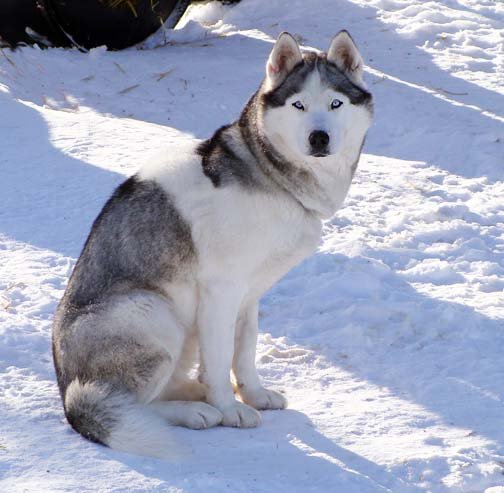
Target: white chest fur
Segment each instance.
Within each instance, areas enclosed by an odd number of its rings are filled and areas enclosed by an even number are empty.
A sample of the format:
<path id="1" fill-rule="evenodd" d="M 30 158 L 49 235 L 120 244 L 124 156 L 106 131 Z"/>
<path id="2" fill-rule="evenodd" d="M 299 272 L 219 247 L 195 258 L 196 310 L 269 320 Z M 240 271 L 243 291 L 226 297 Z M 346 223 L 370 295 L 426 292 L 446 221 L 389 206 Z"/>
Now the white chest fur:
<path id="1" fill-rule="evenodd" d="M 195 218 L 193 225 L 194 239 L 201 257 L 199 275 L 208 278 L 231 276 L 235 279 L 240 279 L 250 290 L 257 291 L 266 290 L 292 267 L 315 249 L 320 239 L 321 221 L 292 200 L 281 195 L 277 196 L 260 192 L 248 191 L 233 186 L 215 193 L 212 210 L 206 216 Z"/>

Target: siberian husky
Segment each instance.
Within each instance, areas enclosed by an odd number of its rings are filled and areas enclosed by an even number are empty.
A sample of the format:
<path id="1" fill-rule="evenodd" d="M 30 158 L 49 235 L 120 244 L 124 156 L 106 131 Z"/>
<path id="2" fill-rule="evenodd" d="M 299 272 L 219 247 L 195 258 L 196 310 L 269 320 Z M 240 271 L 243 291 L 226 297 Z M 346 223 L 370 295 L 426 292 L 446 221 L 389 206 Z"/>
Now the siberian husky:
<path id="1" fill-rule="evenodd" d="M 302 52 L 292 35 L 281 33 L 266 63 L 266 77 L 235 122 L 219 129 L 206 141 L 192 143 L 146 166 L 117 188 L 96 219 L 56 313 L 53 334 L 53 353 L 57 378 L 68 423 L 87 439 L 124 451 L 161 457 L 170 456 L 169 424 L 201 429 L 218 425 L 248 428 L 261 424 L 260 410 L 285 408 L 286 400 L 282 393 L 262 387 L 255 365 L 259 299 L 280 277 L 315 250 L 321 238 L 322 221 L 332 216 L 342 203 L 349 188 L 372 117 L 372 97 L 363 83 L 363 61 L 349 33 L 342 30 L 332 41 L 327 53 Z"/>

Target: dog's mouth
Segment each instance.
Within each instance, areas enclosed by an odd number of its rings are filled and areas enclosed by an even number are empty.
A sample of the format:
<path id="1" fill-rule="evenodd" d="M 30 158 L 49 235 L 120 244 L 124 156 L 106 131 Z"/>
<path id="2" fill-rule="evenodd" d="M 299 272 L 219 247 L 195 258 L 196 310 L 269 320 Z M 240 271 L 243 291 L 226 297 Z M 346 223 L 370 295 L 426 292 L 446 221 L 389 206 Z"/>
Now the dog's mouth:
<path id="1" fill-rule="evenodd" d="M 312 153 L 311 156 L 314 157 L 320 158 L 321 157 L 325 157 L 329 155 L 329 153 L 321 152 L 315 152 L 317 153 Z"/>

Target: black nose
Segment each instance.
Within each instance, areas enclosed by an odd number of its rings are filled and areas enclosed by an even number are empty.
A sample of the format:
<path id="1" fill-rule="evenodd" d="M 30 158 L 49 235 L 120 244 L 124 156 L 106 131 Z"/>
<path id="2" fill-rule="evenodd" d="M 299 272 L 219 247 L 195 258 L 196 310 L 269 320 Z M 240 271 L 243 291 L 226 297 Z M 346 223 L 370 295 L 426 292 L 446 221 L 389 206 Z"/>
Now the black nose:
<path id="1" fill-rule="evenodd" d="M 312 148 L 316 152 L 325 151 L 329 143 L 330 138 L 328 134 L 324 131 L 320 130 L 317 130 L 312 132 L 309 136 L 309 142 Z"/>

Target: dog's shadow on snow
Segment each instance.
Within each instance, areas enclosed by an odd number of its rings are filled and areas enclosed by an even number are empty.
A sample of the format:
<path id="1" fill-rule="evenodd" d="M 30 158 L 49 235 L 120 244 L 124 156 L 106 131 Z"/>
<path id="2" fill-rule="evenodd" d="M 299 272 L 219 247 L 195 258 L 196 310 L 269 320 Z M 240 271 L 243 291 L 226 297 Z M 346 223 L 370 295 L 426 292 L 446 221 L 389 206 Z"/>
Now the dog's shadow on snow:
<path id="1" fill-rule="evenodd" d="M 0 91 L 0 153 L 0 233 L 11 239 L 62 253 L 74 257 L 78 255 L 90 226 L 101 206 L 117 184 L 125 178 L 121 175 L 90 165 L 61 152 L 51 144 L 48 126 L 38 111 Z"/>
<path id="2" fill-rule="evenodd" d="M 382 467 L 340 446 L 317 431 L 310 419 L 303 413 L 289 409 L 282 411 L 263 412 L 263 424 L 257 429 L 235 429 L 219 427 L 202 431 L 192 431 L 173 427 L 173 439 L 184 447 L 190 444 L 192 451 L 170 462 L 147 458 L 143 459 L 114 451 L 110 452 L 115 458 L 129 467 L 150 478 L 169 481 L 173 487 L 185 487 L 173 480 L 175 469 L 177 477 L 187 477 L 190 485 L 203 485 L 206 492 L 222 492 L 224 484 L 229 491 L 316 491 L 355 493 L 375 493 L 379 491 L 399 491 L 403 493 L 421 493 L 421 489 L 409 486 Z M 240 467 L 232 466 L 238 462 Z"/>

